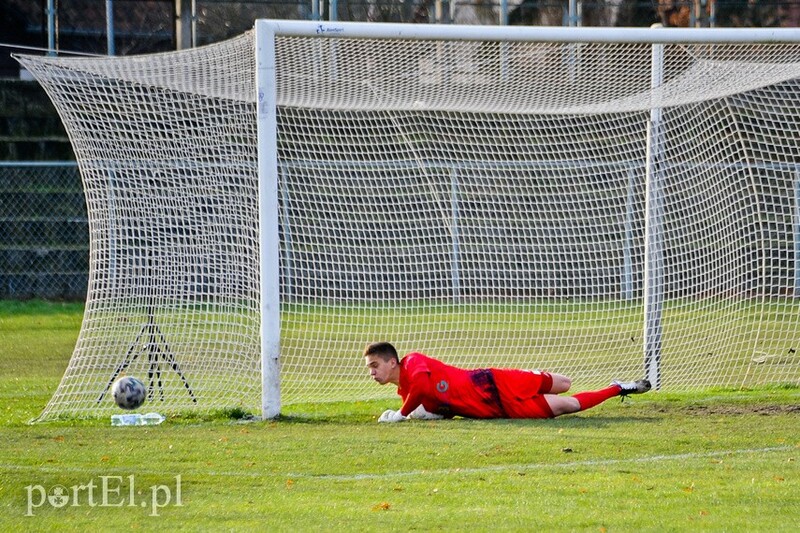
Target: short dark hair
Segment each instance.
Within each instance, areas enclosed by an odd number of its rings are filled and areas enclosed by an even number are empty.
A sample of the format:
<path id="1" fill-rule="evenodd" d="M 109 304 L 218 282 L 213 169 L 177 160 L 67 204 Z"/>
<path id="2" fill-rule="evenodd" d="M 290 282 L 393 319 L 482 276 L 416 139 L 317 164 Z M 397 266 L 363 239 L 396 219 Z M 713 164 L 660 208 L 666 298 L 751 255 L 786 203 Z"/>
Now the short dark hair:
<path id="1" fill-rule="evenodd" d="M 364 357 L 373 355 L 379 357 L 384 360 L 387 361 L 394 359 L 399 362 L 398 354 L 394 346 L 388 342 L 380 341 L 382 342 L 374 342 L 367 345 L 364 351 Z"/>

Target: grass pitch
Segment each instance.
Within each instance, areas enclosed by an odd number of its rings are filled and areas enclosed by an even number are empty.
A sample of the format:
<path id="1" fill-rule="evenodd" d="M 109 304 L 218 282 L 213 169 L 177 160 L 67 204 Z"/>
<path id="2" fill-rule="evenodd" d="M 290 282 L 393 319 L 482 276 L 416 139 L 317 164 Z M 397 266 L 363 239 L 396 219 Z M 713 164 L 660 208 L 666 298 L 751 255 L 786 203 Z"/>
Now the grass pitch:
<path id="1" fill-rule="evenodd" d="M 224 415 L 208 418 L 172 418 L 160 426 L 115 428 L 106 421 L 58 422 L 30 425 L 26 422 L 39 414 L 60 380 L 79 331 L 82 309 L 80 305 L 35 303 L 0 303 L 0 531 L 188 530 L 297 531 L 313 530 L 484 531 L 795 531 L 800 510 L 800 389 L 791 386 L 684 394 L 649 393 L 621 403 L 615 399 L 589 411 L 552 420 L 508 421 L 451 420 L 380 425 L 375 420 L 383 409 L 397 406 L 398 401 L 385 401 L 289 407 L 280 421 L 247 423 Z"/>

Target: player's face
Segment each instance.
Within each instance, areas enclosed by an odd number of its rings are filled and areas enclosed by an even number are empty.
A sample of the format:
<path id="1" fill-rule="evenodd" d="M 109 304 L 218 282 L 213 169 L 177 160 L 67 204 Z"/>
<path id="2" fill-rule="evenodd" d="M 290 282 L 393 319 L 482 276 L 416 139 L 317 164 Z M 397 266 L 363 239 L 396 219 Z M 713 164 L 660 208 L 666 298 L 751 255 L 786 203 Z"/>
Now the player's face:
<path id="1" fill-rule="evenodd" d="M 393 358 L 387 361 L 376 355 L 370 355 L 365 357 L 366 365 L 372 378 L 381 385 L 388 383 L 391 379 L 392 373 L 398 364 Z"/>

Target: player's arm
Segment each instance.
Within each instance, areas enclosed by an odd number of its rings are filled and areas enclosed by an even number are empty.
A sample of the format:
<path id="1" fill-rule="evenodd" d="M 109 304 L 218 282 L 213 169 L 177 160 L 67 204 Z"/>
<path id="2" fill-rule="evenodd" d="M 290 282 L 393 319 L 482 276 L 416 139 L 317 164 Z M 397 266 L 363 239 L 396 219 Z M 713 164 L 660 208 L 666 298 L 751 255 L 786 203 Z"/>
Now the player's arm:
<path id="1" fill-rule="evenodd" d="M 404 397 L 402 406 L 399 411 L 387 410 L 379 417 L 378 422 L 384 422 L 391 423 L 404 421 L 418 408 L 422 407 L 422 400 L 424 396 L 425 387 L 430 384 L 430 373 L 426 371 L 416 373 L 411 381 L 408 392 Z"/>
<path id="2" fill-rule="evenodd" d="M 439 420 L 444 418 L 444 416 L 439 414 L 431 413 L 425 409 L 424 405 L 420 404 L 417 408 L 412 411 L 407 417 L 409 419 L 432 420 Z"/>
<path id="3" fill-rule="evenodd" d="M 377 421 L 380 423 L 389 423 L 400 422 L 406 420 L 406 417 L 401 414 L 400 411 L 397 411 L 389 409 L 389 410 L 384 411 Z"/>
<path id="4" fill-rule="evenodd" d="M 378 421 L 381 422 L 396 422 L 403 421 L 407 419 L 437 420 L 444 416 L 428 412 L 422 404 L 422 396 L 418 394 L 417 395 L 409 394 L 404 401 L 400 411 L 388 410 L 384 411 Z"/>
<path id="5" fill-rule="evenodd" d="M 422 401 L 425 396 L 426 391 L 430 390 L 431 382 L 430 371 L 423 360 L 416 359 L 411 372 L 411 378 L 407 390 L 400 392 L 403 396 L 403 403 L 399 411 L 389 410 L 385 411 L 378 420 L 380 422 L 397 422 L 406 420 L 412 413 L 416 413 L 421 416 L 411 416 L 411 418 L 434 418 L 438 416 L 427 412 L 422 405 Z M 430 416 L 428 417 L 422 416 L 423 412 Z M 421 356 L 410 356 L 413 357 L 423 357 Z"/>
<path id="6" fill-rule="evenodd" d="M 405 397 L 400 412 L 403 416 L 407 417 L 416 409 L 421 405 L 426 392 L 431 386 L 430 381 L 431 377 L 429 372 L 421 372 L 416 374 L 412 380 L 409 392 Z"/>
<path id="7" fill-rule="evenodd" d="M 398 422 L 406 420 L 409 415 L 416 409 L 421 406 L 422 400 L 422 395 L 419 387 L 416 386 L 416 379 L 410 388 L 411 389 L 404 399 L 402 407 L 399 411 L 387 410 L 382 414 L 378 420 L 378 422 Z M 425 376 L 430 376 L 426 372 Z"/>
<path id="8" fill-rule="evenodd" d="M 410 419 L 435 420 L 445 418 L 441 415 L 433 413 L 426 410 L 423 404 L 423 395 L 419 391 L 427 391 L 431 385 L 431 377 L 429 371 L 418 375 L 419 386 L 414 388 L 411 393 L 406 398 L 401 409 L 401 414 Z"/>

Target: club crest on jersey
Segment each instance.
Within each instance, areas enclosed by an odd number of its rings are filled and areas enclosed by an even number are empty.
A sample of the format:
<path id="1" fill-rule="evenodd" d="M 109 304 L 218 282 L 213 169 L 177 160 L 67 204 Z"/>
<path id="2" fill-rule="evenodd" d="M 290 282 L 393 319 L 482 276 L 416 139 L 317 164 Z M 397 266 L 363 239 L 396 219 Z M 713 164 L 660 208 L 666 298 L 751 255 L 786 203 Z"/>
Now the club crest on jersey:
<path id="1" fill-rule="evenodd" d="M 448 391 L 449 385 L 447 381 L 445 380 L 440 380 L 436 385 L 436 390 L 440 393 L 444 393 Z"/>

